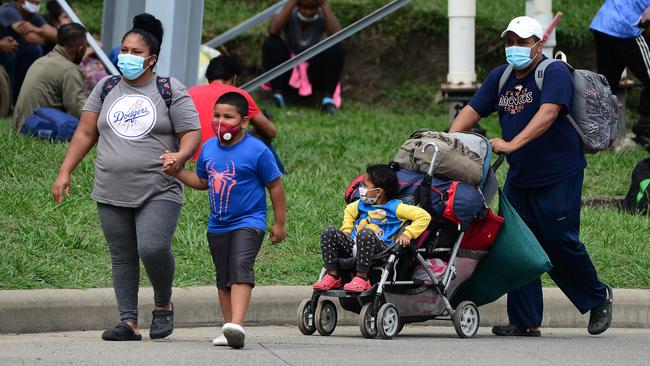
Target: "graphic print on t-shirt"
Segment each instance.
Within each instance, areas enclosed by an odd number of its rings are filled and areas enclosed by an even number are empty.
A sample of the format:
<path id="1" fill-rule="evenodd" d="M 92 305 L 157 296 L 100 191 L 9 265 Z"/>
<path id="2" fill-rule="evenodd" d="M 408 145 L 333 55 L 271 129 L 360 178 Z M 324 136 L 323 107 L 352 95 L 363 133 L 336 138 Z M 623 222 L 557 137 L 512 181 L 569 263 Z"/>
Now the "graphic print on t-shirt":
<path id="1" fill-rule="evenodd" d="M 227 162 L 225 168 L 221 171 L 217 171 L 216 164 L 212 160 L 208 160 L 206 166 L 207 166 L 208 182 L 210 200 L 210 204 L 213 208 L 213 212 L 217 212 L 219 215 L 219 219 L 228 212 L 229 199 L 232 188 L 237 184 L 236 175 L 236 170 L 234 161 Z"/>
<path id="2" fill-rule="evenodd" d="M 156 122 L 156 109 L 151 99 L 143 95 L 135 95 L 125 94 L 116 100 L 109 108 L 106 118 L 109 125 L 114 132 L 121 137 L 126 139 L 133 140 L 141 138 L 150 132 L 153 128 Z"/>
<path id="3" fill-rule="evenodd" d="M 526 88 L 524 88 L 522 84 L 517 84 L 514 91 L 510 90 L 505 92 L 505 95 L 500 96 L 498 105 L 503 108 L 505 113 L 510 114 L 516 114 L 524 110 L 525 105 L 533 102 L 533 93 Z"/>
<path id="4" fill-rule="evenodd" d="M 365 228 L 367 228 L 374 232 L 378 236 L 376 237 L 382 238 L 384 234 L 384 231 L 380 225 L 385 224 L 389 221 L 386 219 L 387 215 L 386 211 L 383 209 L 377 209 L 368 212 L 368 216 L 364 219 L 359 221 L 356 226 L 356 232 L 358 232 Z"/>

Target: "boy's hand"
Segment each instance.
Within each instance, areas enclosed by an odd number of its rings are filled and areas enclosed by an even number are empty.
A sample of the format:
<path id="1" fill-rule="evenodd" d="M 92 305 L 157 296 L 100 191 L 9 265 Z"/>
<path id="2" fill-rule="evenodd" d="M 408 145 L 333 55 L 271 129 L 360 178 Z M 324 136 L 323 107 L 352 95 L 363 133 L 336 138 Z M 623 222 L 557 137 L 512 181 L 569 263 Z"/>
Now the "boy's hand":
<path id="1" fill-rule="evenodd" d="M 397 243 L 403 247 L 409 247 L 411 242 L 411 239 L 407 236 L 405 234 L 401 234 L 396 240 Z"/>
<path id="2" fill-rule="evenodd" d="M 286 237 L 286 228 L 284 224 L 282 224 L 274 223 L 272 226 L 271 231 L 269 235 L 269 238 L 272 244 L 277 244 L 283 241 Z"/>
<path id="3" fill-rule="evenodd" d="M 163 166 L 162 170 L 165 174 L 175 176 L 180 172 L 183 167 L 179 162 L 178 153 L 173 153 L 165 149 L 165 152 L 159 157 L 163 162 Z"/>

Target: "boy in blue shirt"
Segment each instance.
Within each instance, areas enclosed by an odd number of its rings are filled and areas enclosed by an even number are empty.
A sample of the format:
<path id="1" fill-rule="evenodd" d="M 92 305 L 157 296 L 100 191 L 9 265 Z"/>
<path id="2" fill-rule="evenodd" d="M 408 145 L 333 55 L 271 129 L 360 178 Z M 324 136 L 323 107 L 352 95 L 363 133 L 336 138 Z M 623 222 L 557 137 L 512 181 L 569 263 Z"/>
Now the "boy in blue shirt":
<path id="1" fill-rule="evenodd" d="M 498 83 L 508 65 L 503 65 L 492 70 L 469 104 L 459 114 L 450 127 L 450 132 L 468 130 L 493 112 L 498 112 L 503 137 L 490 140 L 494 152 L 506 154 L 510 166 L 504 189 L 507 198 L 536 236 L 554 265 L 548 274 L 582 314 L 590 312 L 588 333 L 601 334 L 611 325 L 612 290 L 600 281 L 585 247 L 579 240 L 579 229 L 583 172 L 586 165 L 582 143 L 577 132 L 566 118 L 574 92 L 571 72 L 562 62 L 551 63 L 544 72 L 543 90 L 538 89 L 535 80 L 535 69 L 542 60 L 543 30 L 538 21 L 529 17 L 518 17 L 512 20 L 500 37 L 506 38 L 505 52 L 507 61 L 514 69 L 501 90 Z M 504 336 L 539 336 L 543 310 L 542 286 L 539 278 L 507 294 L 509 325 L 493 327 L 493 334 Z"/>
<path id="2" fill-rule="evenodd" d="M 213 339 L 213 345 L 243 348 L 245 335 L 242 324 L 249 304 L 254 280 L 253 265 L 262 243 L 266 226 L 266 204 L 265 187 L 269 190 L 274 212 L 274 220 L 269 237 L 273 244 L 283 241 L 286 235 L 285 192 L 280 178 L 281 174 L 269 149 L 263 142 L 247 134 L 242 130 L 248 126 L 248 104 L 244 96 L 236 92 L 223 94 L 216 102 L 212 126 L 216 135 L 204 143 L 197 161 L 197 172 L 186 169 L 175 172 L 169 170 L 175 159 L 174 154 L 167 152 L 161 156 L 164 171 L 174 175 L 183 183 L 195 189 L 209 190 L 210 210 L 207 236 L 216 274 L 216 282 L 221 310 L 225 321 L 221 335 Z"/>

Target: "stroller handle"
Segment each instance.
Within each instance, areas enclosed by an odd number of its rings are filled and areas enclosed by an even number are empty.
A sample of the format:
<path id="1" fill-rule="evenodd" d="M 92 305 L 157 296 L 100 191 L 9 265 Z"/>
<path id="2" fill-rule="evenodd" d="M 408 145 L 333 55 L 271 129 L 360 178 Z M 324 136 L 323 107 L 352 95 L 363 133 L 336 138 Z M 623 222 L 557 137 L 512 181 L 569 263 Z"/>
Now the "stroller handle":
<path id="1" fill-rule="evenodd" d="M 432 141 L 428 141 L 423 145 L 422 149 L 422 153 L 426 152 L 427 147 L 432 146 L 434 147 L 434 151 L 427 174 L 428 176 L 432 176 L 433 171 L 434 167 L 434 163 L 436 158 L 437 152 L 438 154 L 439 149 L 436 143 Z"/>

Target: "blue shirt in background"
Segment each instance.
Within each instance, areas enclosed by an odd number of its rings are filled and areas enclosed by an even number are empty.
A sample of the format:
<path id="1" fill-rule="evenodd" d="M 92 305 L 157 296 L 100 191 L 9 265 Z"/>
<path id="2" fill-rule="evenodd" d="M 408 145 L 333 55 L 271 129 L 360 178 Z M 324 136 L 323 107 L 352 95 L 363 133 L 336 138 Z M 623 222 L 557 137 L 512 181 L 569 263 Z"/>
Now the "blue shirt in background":
<path id="1" fill-rule="evenodd" d="M 281 176 L 272 154 L 266 145 L 261 141 L 246 134 L 242 140 L 231 146 L 221 146 L 217 137 L 213 137 L 204 143 L 197 161 L 197 174 L 200 178 L 208 180 L 208 193 L 210 204 L 210 213 L 208 227 L 208 232 L 215 233 L 229 232 L 240 228 L 249 227 L 255 228 L 265 231 L 267 213 L 265 187 L 270 183 Z"/>
<path id="2" fill-rule="evenodd" d="M 509 164 L 508 179 L 514 186 L 525 187 L 542 187 L 561 181 L 578 173 L 586 167 L 582 143 L 577 132 L 567 119 L 566 114 L 570 107 L 574 92 L 570 70 L 562 62 L 555 62 L 546 67 L 542 92 L 537 88 L 533 71 L 522 80 L 517 79 L 513 71 L 501 91 L 498 90 L 499 80 L 508 65 L 503 65 L 492 70 L 469 104 L 484 118 L 494 112 L 498 113 L 504 141 L 510 141 L 522 131 L 544 103 L 551 103 L 561 105 L 563 109 L 557 118 L 546 132 L 516 151 L 506 156 Z"/>
<path id="3" fill-rule="evenodd" d="M 606 0 L 597 13 L 592 22 L 589 28 L 592 30 L 607 34 L 616 37 L 625 39 L 639 36 L 643 30 L 636 26 L 643 11 L 650 6 L 650 0 Z"/>

